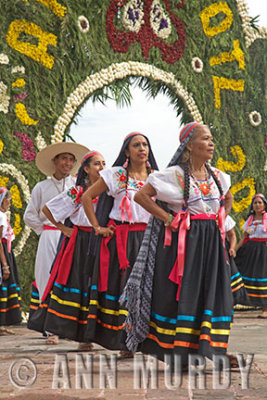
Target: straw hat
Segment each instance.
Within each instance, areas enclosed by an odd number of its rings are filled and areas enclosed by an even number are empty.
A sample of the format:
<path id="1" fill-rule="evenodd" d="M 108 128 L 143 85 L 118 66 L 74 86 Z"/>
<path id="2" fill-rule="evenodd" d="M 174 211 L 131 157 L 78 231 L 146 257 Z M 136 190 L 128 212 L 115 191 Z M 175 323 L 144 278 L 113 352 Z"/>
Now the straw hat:
<path id="1" fill-rule="evenodd" d="M 40 151 L 37 155 L 35 161 L 37 167 L 41 172 L 47 176 L 51 176 L 55 172 L 55 168 L 53 160 L 58 155 L 64 153 L 69 153 L 74 155 L 77 161 L 72 170 L 71 173 L 74 174 L 77 172 L 80 166 L 80 163 L 83 157 L 89 150 L 88 148 L 84 146 L 77 143 L 67 142 L 61 142 L 59 143 L 51 144 Z"/>

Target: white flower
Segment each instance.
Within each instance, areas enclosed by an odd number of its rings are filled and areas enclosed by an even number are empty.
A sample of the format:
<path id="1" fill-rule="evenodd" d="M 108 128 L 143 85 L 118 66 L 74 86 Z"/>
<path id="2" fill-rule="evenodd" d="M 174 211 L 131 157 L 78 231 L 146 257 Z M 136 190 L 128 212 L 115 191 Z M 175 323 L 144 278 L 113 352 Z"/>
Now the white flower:
<path id="1" fill-rule="evenodd" d="M 87 18 L 83 16 L 79 16 L 78 19 L 78 26 L 81 32 L 83 33 L 87 33 L 89 31 L 90 27 L 90 26 L 89 22 Z"/>
<path id="2" fill-rule="evenodd" d="M 16 73 L 24 74 L 25 72 L 25 68 L 22 66 L 16 66 L 11 69 L 11 73 L 15 74 Z"/>
<path id="3" fill-rule="evenodd" d="M 261 124 L 262 120 L 261 115 L 260 113 L 256 111 L 252 111 L 249 115 L 249 120 L 251 125 L 255 127 L 259 126 Z"/>
<path id="4" fill-rule="evenodd" d="M 151 6 L 150 19 L 150 24 L 152 28 L 156 35 L 162 39 L 167 39 L 171 33 L 171 21 L 167 14 L 165 13 L 163 8 L 159 1 L 160 0 L 154 0 Z"/>
<path id="5" fill-rule="evenodd" d="M 7 87 L 1 80 L 0 82 L 0 112 L 2 112 L 5 114 L 9 113 L 8 112 L 9 103 L 10 99 L 10 96 L 7 95 Z"/>
<path id="6" fill-rule="evenodd" d="M 194 71 L 198 73 L 201 73 L 203 69 L 203 63 L 201 59 L 197 57 L 194 57 L 191 62 L 191 65 Z"/>
<path id="7" fill-rule="evenodd" d="M 43 137 L 42 136 L 41 132 L 39 131 L 36 137 L 35 142 L 38 149 L 40 151 L 46 147 L 47 145 Z"/>
<path id="8" fill-rule="evenodd" d="M 0 53 L 0 64 L 9 64 L 9 59 L 7 55 L 3 53 Z"/>

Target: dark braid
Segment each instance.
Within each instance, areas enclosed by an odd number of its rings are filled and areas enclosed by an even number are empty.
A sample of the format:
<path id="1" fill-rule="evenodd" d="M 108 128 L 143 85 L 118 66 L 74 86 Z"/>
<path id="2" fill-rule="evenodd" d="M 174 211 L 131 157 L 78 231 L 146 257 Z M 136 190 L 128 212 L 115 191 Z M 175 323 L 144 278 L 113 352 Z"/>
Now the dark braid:
<path id="1" fill-rule="evenodd" d="M 209 174 L 211 174 L 212 178 L 213 178 L 219 190 L 220 194 L 220 196 L 223 196 L 223 190 L 221 184 L 219 180 L 212 169 L 211 168 L 210 166 L 206 161 L 205 166 Z"/>
<path id="2" fill-rule="evenodd" d="M 185 208 L 188 208 L 188 202 L 190 190 L 190 184 L 189 167 L 189 161 L 187 161 L 187 162 L 183 164 L 184 174 L 184 204 Z"/>

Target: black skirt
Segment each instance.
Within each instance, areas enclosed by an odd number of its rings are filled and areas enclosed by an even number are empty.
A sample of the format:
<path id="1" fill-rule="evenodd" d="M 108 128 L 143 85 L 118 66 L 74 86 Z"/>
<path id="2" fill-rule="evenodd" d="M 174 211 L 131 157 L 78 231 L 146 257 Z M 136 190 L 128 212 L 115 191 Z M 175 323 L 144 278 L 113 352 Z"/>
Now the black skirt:
<path id="1" fill-rule="evenodd" d="M 179 301 L 176 300 L 177 292 L 177 285 L 168 278 L 174 265 L 177 255 L 178 233 L 172 233 L 172 245 L 164 248 L 164 227 L 161 228 L 157 252 L 153 286 L 151 316 L 149 334 L 139 348 L 142 352 L 154 355 L 164 361 L 164 354 L 180 354 L 183 364 L 188 364 L 188 353 L 197 353 L 211 359 L 214 354 L 226 354 L 229 334 L 233 316 L 233 301 L 230 280 L 230 267 L 226 260 L 225 251 L 216 221 L 210 220 L 191 220 L 191 229 L 187 232 L 186 245 L 186 251 L 184 271 L 181 286 Z"/>
<path id="2" fill-rule="evenodd" d="M 10 268 L 10 277 L 6 280 L 2 280 L 2 284 L 0 286 L 0 326 L 10 325 L 17 324 L 21 322 L 21 305 L 20 290 L 18 272 L 16 261 L 13 251 L 9 253 L 7 249 L 7 243 L 2 242 L 6 260 Z"/>
<path id="3" fill-rule="evenodd" d="M 231 285 L 234 304 L 234 305 L 239 304 L 247 304 L 249 305 L 250 303 L 244 282 L 240 273 L 236 265 L 233 257 L 229 255 L 229 243 L 227 239 L 226 241 L 226 247 L 228 259 L 229 265 L 230 263 L 231 275 Z"/>
<path id="4" fill-rule="evenodd" d="M 88 264 L 88 258 L 87 256 L 91 232 L 89 232 L 79 229 L 76 240 L 74 254 L 70 272 L 66 285 L 59 284 L 56 278 L 51 291 L 46 300 L 40 304 L 38 310 L 34 312 L 28 324 L 29 329 L 36 330 L 40 332 L 46 331 L 57 335 L 62 338 L 66 338 L 80 342 L 84 341 L 85 330 L 87 322 L 88 309 L 88 288 L 90 276 L 90 272 L 87 268 Z M 69 240 L 67 237 L 63 245 L 65 250 Z"/>
<path id="5" fill-rule="evenodd" d="M 125 307 L 118 302 L 130 274 L 136 258 L 145 232 L 143 231 L 131 231 L 128 233 L 127 246 L 127 258 L 129 262 L 129 266 L 125 270 L 121 269 L 118 260 L 116 235 L 109 241 L 108 246 L 110 257 L 108 279 L 107 292 L 98 292 L 98 282 L 100 266 L 100 255 L 97 253 L 94 267 L 90 294 L 90 298 L 88 320 L 86 331 L 86 341 L 97 343 L 106 348 L 112 350 L 127 350 L 124 341 L 125 333 L 123 330 L 125 320 L 128 313 Z"/>
<path id="6" fill-rule="evenodd" d="M 267 307 L 267 250 L 266 241 L 255 241 L 251 240 L 241 246 L 237 253 L 235 260 L 237 266 L 240 272 L 246 288 L 249 299 L 249 303 L 239 303 L 242 304 L 256 306 Z"/>

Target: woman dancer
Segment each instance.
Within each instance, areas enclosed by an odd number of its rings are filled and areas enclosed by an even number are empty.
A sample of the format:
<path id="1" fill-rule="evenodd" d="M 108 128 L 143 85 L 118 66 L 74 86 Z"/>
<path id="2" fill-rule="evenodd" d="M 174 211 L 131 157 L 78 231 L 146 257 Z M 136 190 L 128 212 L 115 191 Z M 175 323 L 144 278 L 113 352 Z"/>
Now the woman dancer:
<path id="1" fill-rule="evenodd" d="M 237 247 L 237 254 L 235 260 L 237 266 L 244 280 L 250 303 L 250 305 L 263 307 L 262 312 L 258 317 L 261 318 L 267 318 L 267 201 L 264 195 L 259 193 L 254 196 L 251 203 L 248 217 L 243 227 L 245 232 Z"/>
<path id="2" fill-rule="evenodd" d="M 126 136 L 119 155 L 112 168 L 101 171 L 101 178 L 85 192 L 82 198 L 85 211 L 97 235 L 102 233 L 104 228 L 99 224 L 106 223 L 105 216 L 110 217 L 107 226 L 113 229 L 114 235 L 108 238 L 102 238 L 99 251 L 96 252 L 96 256 L 92 281 L 87 329 L 87 340 L 96 342 L 106 348 L 114 350 L 122 350 L 121 357 L 131 356 L 122 342 L 122 329 L 127 312 L 125 308 L 120 306 L 119 302 L 120 296 L 129 276 L 140 246 L 150 214 L 132 200 L 134 196 L 144 184 L 151 170 L 158 169 L 147 137 L 140 133 L 134 132 Z M 93 206 L 94 199 L 104 192 L 113 197 L 113 205 L 109 204 L 107 196 L 100 200 L 96 216 Z"/>
<path id="3" fill-rule="evenodd" d="M 1 268 L 2 282 L 0 278 L 0 335 L 10 334 L 14 334 L 14 332 L 4 327 L 5 326 L 16 324 L 21 322 L 20 290 L 17 267 L 15 257 L 12 248 L 12 241 L 14 240 L 15 236 L 8 219 L 6 213 L 9 210 L 11 201 L 11 193 L 4 187 L 0 187 L 0 256 Z"/>
<path id="4" fill-rule="evenodd" d="M 163 361 L 166 353 L 173 359 L 174 354 L 180 355 L 182 364 L 187 366 L 189 353 L 197 353 L 212 359 L 214 354 L 225 354 L 232 320 L 233 303 L 230 282 L 230 267 L 227 263 L 224 244 L 225 234 L 224 212 L 230 210 L 232 197 L 229 191 L 230 183 L 229 176 L 210 166 L 209 161 L 213 158 L 214 147 L 213 138 L 207 126 L 194 122 L 184 126 L 180 134 L 180 145 L 167 169 L 150 175 L 146 184 L 135 196 L 136 201 L 155 217 L 150 220 L 141 248 L 125 291 L 129 313 L 125 326 L 127 334 L 126 345 L 132 351 L 139 349 L 145 353 L 155 355 Z M 153 197 L 167 203 L 159 205 L 152 200 Z"/>
<path id="5" fill-rule="evenodd" d="M 77 176 L 76 185 L 49 201 L 43 208 L 43 212 L 52 223 L 61 230 L 65 237 L 55 262 L 52 269 L 50 277 L 42 299 L 42 303 L 37 311 L 33 315 L 30 328 L 41 331 L 45 330 L 54 334 L 53 336 L 48 338 L 48 344 L 54 344 L 58 341 L 57 336 L 74 340 L 80 342 L 79 350 L 91 350 L 92 346 L 87 343 L 85 348 L 83 343 L 88 311 L 88 288 L 90 273 L 87 267 L 88 265 L 87 255 L 91 232 L 92 228 L 84 212 L 81 202 L 81 197 L 84 191 L 99 178 L 99 173 L 105 166 L 105 162 L 103 156 L 99 153 L 95 151 L 90 151 L 84 156 Z M 72 228 L 64 225 L 59 221 L 63 221 L 69 217 L 73 225 Z M 112 231 L 108 228 L 104 228 L 101 234 L 108 236 Z M 93 207 L 95 208 L 98 202 L 95 199 Z"/>

